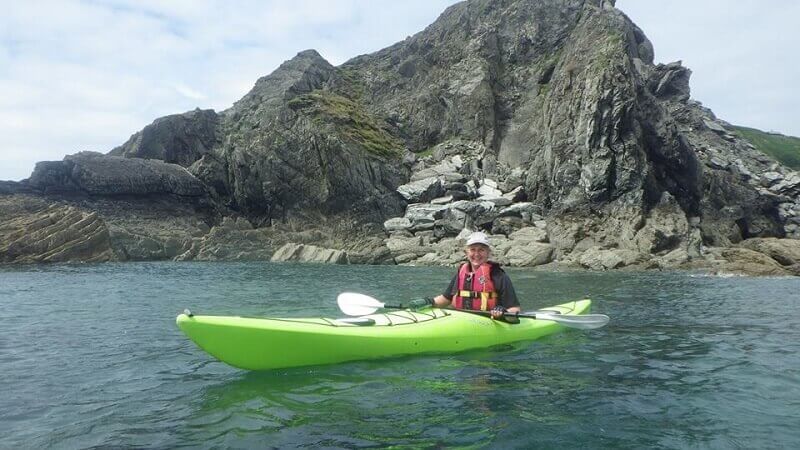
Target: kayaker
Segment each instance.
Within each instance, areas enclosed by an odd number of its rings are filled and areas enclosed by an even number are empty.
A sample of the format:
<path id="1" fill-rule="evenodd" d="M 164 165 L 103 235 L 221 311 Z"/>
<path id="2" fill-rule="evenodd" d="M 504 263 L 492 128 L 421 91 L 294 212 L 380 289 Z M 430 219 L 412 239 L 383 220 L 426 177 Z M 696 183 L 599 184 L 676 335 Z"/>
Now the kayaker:
<path id="1" fill-rule="evenodd" d="M 434 298 L 422 298 L 413 300 L 408 304 L 413 310 L 430 305 L 437 307 L 445 307 L 451 305 L 457 309 L 490 310 L 493 319 L 502 319 L 505 313 L 519 313 L 521 309 L 514 289 L 511 280 L 498 264 L 489 260 L 491 253 L 491 246 L 487 235 L 482 232 L 474 232 L 468 236 L 465 249 L 467 261 L 459 267 L 459 270 L 453 278 L 444 293 Z"/>

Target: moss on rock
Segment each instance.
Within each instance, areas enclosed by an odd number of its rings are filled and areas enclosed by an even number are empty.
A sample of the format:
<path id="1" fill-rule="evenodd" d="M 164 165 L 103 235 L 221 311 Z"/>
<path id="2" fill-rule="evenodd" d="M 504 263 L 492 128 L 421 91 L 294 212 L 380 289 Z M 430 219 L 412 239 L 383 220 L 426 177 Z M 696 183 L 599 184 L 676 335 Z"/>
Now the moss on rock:
<path id="1" fill-rule="evenodd" d="M 375 118 L 369 114 L 361 104 L 341 95 L 326 90 L 316 90 L 310 93 L 293 98 L 287 102 L 287 106 L 296 111 L 310 115 L 319 122 L 330 123 L 343 135 L 359 145 L 369 153 L 379 156 L 396 158 L 400 156 L 403 143 L 383 129 Z"/>

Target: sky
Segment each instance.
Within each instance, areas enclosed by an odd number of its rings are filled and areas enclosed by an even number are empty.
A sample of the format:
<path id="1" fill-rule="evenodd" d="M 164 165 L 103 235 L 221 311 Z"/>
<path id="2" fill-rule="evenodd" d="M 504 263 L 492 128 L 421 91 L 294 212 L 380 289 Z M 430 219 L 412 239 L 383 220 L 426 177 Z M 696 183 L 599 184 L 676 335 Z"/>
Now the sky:
<path id="1" fill-rule="evenodd" d="M 41 0 L 6 2 L 0 21 L 0 180 L 18 180 L 29 177 L 37 161 L 60 160 L 66 155 L 86 150 L 107 152 L 159 117 L 197 108 L 225 110 L 248 91 L 258 78 L 269 73 L 302 50 L 313 48 L 335 66 L 355 56 L 376 51 L 425 29 L 453 0 L 239 0 L 231 1 L 169 0 Z M 752 0 L 671 0 L 665 3 L 648 0 L 618 0 L 617 5 L 642 29 L 654 45 L 657 63 L 680 60 L 692 70 L 692 96 L 714 111 L 718 117 L 732 123 L 800 136 L 797 106 L 800 102 L 800 58 L 800 32 L 795 22 L 800 15 L 800 2 L 789 0 L 756 1 Z"/>

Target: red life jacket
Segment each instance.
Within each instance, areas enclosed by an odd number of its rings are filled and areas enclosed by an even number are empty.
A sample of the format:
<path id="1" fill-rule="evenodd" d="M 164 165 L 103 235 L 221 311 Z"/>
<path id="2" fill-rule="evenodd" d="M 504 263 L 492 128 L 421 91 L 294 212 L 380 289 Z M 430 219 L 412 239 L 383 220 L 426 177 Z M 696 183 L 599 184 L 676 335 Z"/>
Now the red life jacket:
<path id="1" fill-rule="evenodd" d="M 453 293 L 452 305 L 457 309 L 490 310 L 497 305 L 497 295 L 491 275 L 492 265 L 488 263 L 482 264 L 476 271 L 472 272 L 470 263 L 465 263 L 460 267 L 456 286 L 456 292 Z"/>

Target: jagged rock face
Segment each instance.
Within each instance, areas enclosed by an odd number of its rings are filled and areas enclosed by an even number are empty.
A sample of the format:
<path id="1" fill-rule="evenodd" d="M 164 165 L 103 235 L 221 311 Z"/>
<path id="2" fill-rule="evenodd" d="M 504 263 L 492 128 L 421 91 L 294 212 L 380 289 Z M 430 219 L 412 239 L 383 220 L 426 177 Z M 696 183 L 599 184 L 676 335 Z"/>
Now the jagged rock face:
<path id="1" fill-rule="evenodd" d="M 527 169 L 526 189 L 531 199 L 548 207 L 607 202 L 630 190 L 641 189 L 648 177 L 648 160 L 634 122 L 637 85 L 630 56 L 652 63 L 652 47 L 641 32 L 620 14 L 603 7 L 603 2 L 562 1 L 473 1 L 453 6 L 425 31 L 383 51 L 354 59 L 341 67 L 365 89 L 370 109 L 394 125 L 395 132 L 406 140 L 412 150 L 422 150 L 451 138 L 480 142 L 488 149 L 478 168 L 491 173 L 496 170 L 496 162 Z"/>
<path id="2" fill-rule="evenodd" d="M 314 51 L 306 51 L 284 64 L 272 74 L 259 80 L 253 90 L 223 115 L 224 144 L 192 166 L 191 170 L 230 204 L 261 224 L 311 211 L 321 211 L 332 214 L 347 211 L 370 220 L 382 221 L 384 217 L 398 213 L 403 204 L 394 189 L 408 176 L 401 159 L 402 143 L 387 133 L 379 122 L 367 114 L 359 102 L 323 89 L 324 83 L 331 78 L 334 68 Z"/>
<path id="3" fill-rule="evenodd" d="M 500 161 L 511 166 L 529 167 L 525 183 L 531 201 L 549 208 L 566 209 L 586 205 L 598 207 L 643 187 L 647 174 L 646 156 L 638 143 L 633 121 L 636 87 L 626 63 L 626 42 L 616 16 L 587 7 L 570 40 L 562 46 L 561 55 L 546 83 L 540 83 L 538 94 L 523 99 L 519 110 L 510 123 L 507 137 L 499 152 Z"/>
<path id="4" fill-rule="evenodd" d="M 250 125 L 256 125 L 261 115 L 253 115 L 249 112 L 256 110 L 268 115 L 275 115 L 286 102 L 295 96 L 309 93 L 319 88 L 328 79 L 335 68 L 323 58 L 314 50 L 306 50 L 299 53 L 292 59 L 284 63 L 274 72 L 257 80 L 253 89 L 233 105 L 231 109 L 224 112 L 225 116 L 230 116 L 233 122 L 245 121 Z"/>
<path id="5" fill-rule="evenodd" d="M 793 220 L 794 215 L 780 216 L 780 205 L 797 201 L 797 193 L 782 191 L 778 186 L 763 183 L 760 174 L 770 173 L 774 167 L 782 173 L 774 172 L 779 178 L 792 177 L 787 170 L 743 140 L 736 137 L 727 130 L 725 123 L 720 121 L 708 110 L 680 94 L 660 97 L 660 106 L 668 113 L 676 127 L 680 141 L 691 150 L 700 167 L 700 179 L 698 200 L 693 208 L 684 207 L 688 216 L 698 216 L 704 242 L 709 245 L 724 247 L 751 237 L 785 237 L 784 224 Z"/>
<path id="6" fill-rule="evenodd" d="M 303 115 L 290 115 L 277 127 L 260 130 L 254 142 L 270 142 L 275 145 L 260 147 L 251 144 L 233 145 L 223 150 L 223 158 L 227 162 L 229 185 L 227 189 L 236 206 L 249 216 L 271 220 L 282 220 L 294 212 L 319 211 L 329 214 L 350 210 L 367 218 L 374 216 L 380 218 L 401 212 L 400 198 L 393 190 L 404 180 L 399 162 L 369 155 L 362 150 L 344 141 L 332 124 L 320 124 Z"/>
<path id="7" fill-rule="evenodd" d="M 502 140 L 502 131 L 522 96 L 535 86 L 535 80 L 544 77 L 552 68 L 552 56 L 563 43 L 583 10 L 584 1 L 554 0 L 537 1 L 478 0 L 457 4 L 447 9 L 436 22 L 420 33 L 377 53 L 356 58 L 344 64 L 340 70 L 354 79 L 371 111 L 392 125 L 394 133 L 404 139 L 412 151 L 420 151 L 452 138 L 480 142 L 491 148 L 496 148 Z"/>
<path id="8" fill-rule="evenodd" d="M 131 158 L 154 159 L 187 167 L 212 150 L 217 144 L 219 117 L 213 110 L 203 110 L 198 109 L 186 113 L 167 116 L 157 119 L 141 131 L 134 134 L 126 143 L 112 150 L 109 154 Z"/>
<path id="9" fill-rule="evenodd" d="M 31 188 L 47 193 L 68 192 L 80 192 L 92 195 L 108 196 L 113 195 L 138 195 L 171 194 L 188 197 L 199 197 L 205 195 L 205 189 L 201 182 L 182 167 L 156 160 L 130 159 L 117 156 L 110 156 L 92 152 L 83 152 L 65 157 L 63 161 L 48 161 L 38 163 L 27 183 Z"/>
<path id="10" fill-rule="evenodd" d="M 639 73 L 639 67 L 652 66 L 653 48 L 640 29 L 607 2 L 561 0 L 557 1 L 473 1 L 453 6 L 425 31 L 381 52 L 353 59 L 342 67 L 364 92 L 371 112 L 383 117 L 413 150 L 421 150 L 452 138 L 481 144 L 485 150 L 462 171 L 474 176 L 497 174 L 502 179 L 512 169 L 522 169 L 525 198 L 545 208 L 552 215 L 562 217 L 572 209 L 582 218 L 592 214 L 608 226 L 594 226 L 597 240 L 613 246 L 622 237 L 635 235 L 648 213 L 658 203 L 663 192 L 670 192 L 690 215 L 697 214 L 702 185 L 700 164 L 649 86 L 651 79 Z M 662 96 L 681 94 L 688 99 L 688 73 L 678 65 L 658 75 L 653 91 Z"/>

